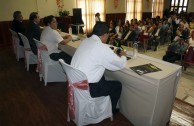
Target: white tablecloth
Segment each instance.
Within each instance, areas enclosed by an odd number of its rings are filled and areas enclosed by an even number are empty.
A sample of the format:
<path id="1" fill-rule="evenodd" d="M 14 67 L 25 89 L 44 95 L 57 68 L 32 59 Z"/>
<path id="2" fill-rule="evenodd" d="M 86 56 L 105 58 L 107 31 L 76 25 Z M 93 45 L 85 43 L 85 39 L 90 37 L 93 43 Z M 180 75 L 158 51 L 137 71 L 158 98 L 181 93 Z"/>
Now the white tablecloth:
<path id="1" fill-rule="evenodd" d="M 106 70 L 105 75 L 106 79 L 119 80 L 122 84 L 122 93 L 119 102 L 120 112 L 136 126 L 165 126 L 170 119 L 171 114 L 179 80 L 181 75 L 181 66 L 176 65 L 172 64 L 150 57 L 138 53 L 138 57 L 135 59 L 128 60 L 126 67 L 122 70 L 114 72 Z M 151 63 L 156 66 L 162 69 L 162 71 L 150 73 L 145 74 L 141 76 L 132 71 L 129 67 L 130 67 L 146 64 Z M 71 42 L 66 45 L 60 45 L 59 47 L 70 55 L 73 55 L 76 49 L 79 45 L 81 41 Z"/>

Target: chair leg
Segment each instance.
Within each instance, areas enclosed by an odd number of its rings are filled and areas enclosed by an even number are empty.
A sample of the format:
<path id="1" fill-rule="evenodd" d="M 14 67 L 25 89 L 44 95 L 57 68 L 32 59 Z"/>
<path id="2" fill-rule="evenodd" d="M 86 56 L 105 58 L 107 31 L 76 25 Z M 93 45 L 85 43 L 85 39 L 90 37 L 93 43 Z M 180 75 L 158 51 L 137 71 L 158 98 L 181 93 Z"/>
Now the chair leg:
<path id="1" fill-rule="evenodd" d="M 27 71 L 29 71 L 29 57 L 26 58 Z"/>
<path id="2" fill-rule="evenodd" d="M 112 117 L 111 115 L 110 120 L 113 121 L 113 116 Z"/>
<path id="3" fill-rule="evenodd" d="M 42 81 L 42 76 L 43 78 L 42 74 L 39 74 L 40 81 Z"/>
<path id="4" fill-rule="evenodd" d="M 16 54 L 16 58 L 18 62 L 19 60 L 19 48 L 17 47 Z"/>
<path id="5" fill-rule="evenodd" d="M 148 51 L 147 50 L 148 39 L 144 39 L 144 43 L 143 41 L 144 45 L 144 52 Z"/>
<path id="6" fill-rule="evenodd" d="M 48 74 L 48 67 L 45 63 L 45 66 L 43 66 L 45 71 L 44 72 L 44 85 L 47 86 L 47 82 Z"/>
<path id="7" fill-rule="evenodd" d="M 68 106 L 67 115 L 67 122 L 70 122 L 69 112 L 69 108 Z"/>

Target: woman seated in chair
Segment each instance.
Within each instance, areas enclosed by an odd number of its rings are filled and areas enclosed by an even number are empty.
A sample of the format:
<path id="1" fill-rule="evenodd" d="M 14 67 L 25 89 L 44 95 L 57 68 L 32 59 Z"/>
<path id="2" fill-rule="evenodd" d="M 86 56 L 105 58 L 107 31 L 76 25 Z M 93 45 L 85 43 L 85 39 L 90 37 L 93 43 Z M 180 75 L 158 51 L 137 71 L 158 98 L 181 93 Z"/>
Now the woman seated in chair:
<path id="1" fill-rule="evenodd" d="M 56 29 L 57 29 L 57 22 L 55 17 L 51 15 L 44 18 L 44 23 L 46 27 L 43 30 L 41 34 L 41 36 L 40 41 L 47 46 L 48 52 L 50 56 L 51 59 L 57 61 L 60 59 L 63 59 L 66 63 L 70 64 L 71 60 L 72 57 L 67 54 L 63 51 L 61 51 L 58 49 L 58 45 L 59 43 L 64 45 L 68 43 L 68 42 L 72 40 L 72 37 L 69 35 L 63 37 L 58 33 Z"/>
<path id="2" fill-rule="evenodd" d="M 171 44 L 168 48 L 167 52 L 166 53 L 163 57 L 163 60 L 168 62 L 173 63 L 178 60 L 181 60 L 182 56 L 186 51 L 188 47 L 188 45 L 184 40 L 183 38 L 180 38 L 176 41 L 175 41 L 172 43 Z"/>
<path id="3" fill-rule="evenodd" d="M 109 25 L 109 37 L 107 41 L 107 44 L 113 44 L 114 40 L 117 36 L 117 35 L 113 22 L 110 22 Z"/>

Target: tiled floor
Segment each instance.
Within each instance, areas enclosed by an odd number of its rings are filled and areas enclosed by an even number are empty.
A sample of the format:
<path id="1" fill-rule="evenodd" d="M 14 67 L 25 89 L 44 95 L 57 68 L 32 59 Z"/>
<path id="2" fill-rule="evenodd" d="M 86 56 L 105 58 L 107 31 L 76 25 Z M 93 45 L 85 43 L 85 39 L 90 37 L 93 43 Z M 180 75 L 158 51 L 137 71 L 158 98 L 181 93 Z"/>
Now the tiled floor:
<path id="1" fill-rule="evenodd" d="M 180 82 L 178 86 L 178 88 L 177 92 L 176 97 L 189 103 L 194 105 L 194 66 L 189 66 L 186 71 L 182 71 L 182 76 Z M 160 59 L 162 59 L 162 58 L 166 51 L 167 47 L 167 45 L 161 45 L 156 52 L 155 52 L 151 50 L 150 50 L 146 52 L 145 53 L 140 50 L 140 53 L 153 57 Z M 176 62 L 176 64 L 180 64 L 180 62 Z"/>

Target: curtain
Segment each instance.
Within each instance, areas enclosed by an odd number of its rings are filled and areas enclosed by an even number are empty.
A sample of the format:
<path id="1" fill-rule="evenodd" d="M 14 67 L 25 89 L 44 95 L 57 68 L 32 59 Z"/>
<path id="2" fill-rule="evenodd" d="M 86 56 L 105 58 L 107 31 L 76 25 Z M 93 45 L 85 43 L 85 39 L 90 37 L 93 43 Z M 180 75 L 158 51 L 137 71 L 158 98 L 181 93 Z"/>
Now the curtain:
<path id="1" fill-rule="evenodd" d="M 139 20 L 143 19 L 142 18 L 142 2 L 144 1 L 140 0 L 126 0 L 126 20 L 130 20 L 129 21 L 132 19 L 136 19 L 135 18 Z"/>
<path id="2" fill-rule="evenodd" d="M 156 16 L 160 16 L 160 18 L 163 18 L 163 10 L 164 4 L 164 0 L 154 0 L 152 6 L 153 4 L 153 15 L 154 19 Z"/>
<path id="3" fill-rule="evenodd" d="M 85 25 L 84 30 L 86 33 L 90 33 L 92 30 L 92 29 L 96 22 L 95 21 L 95 13 L 100 13 L 100 15 L 101 21 L 105 21 L 105 17 L 106 11 L 105 9 L 106 5 L 106 0 L 76 0 L 76 7 L 78 8 L 82 8 L 82 18 Z"/>

